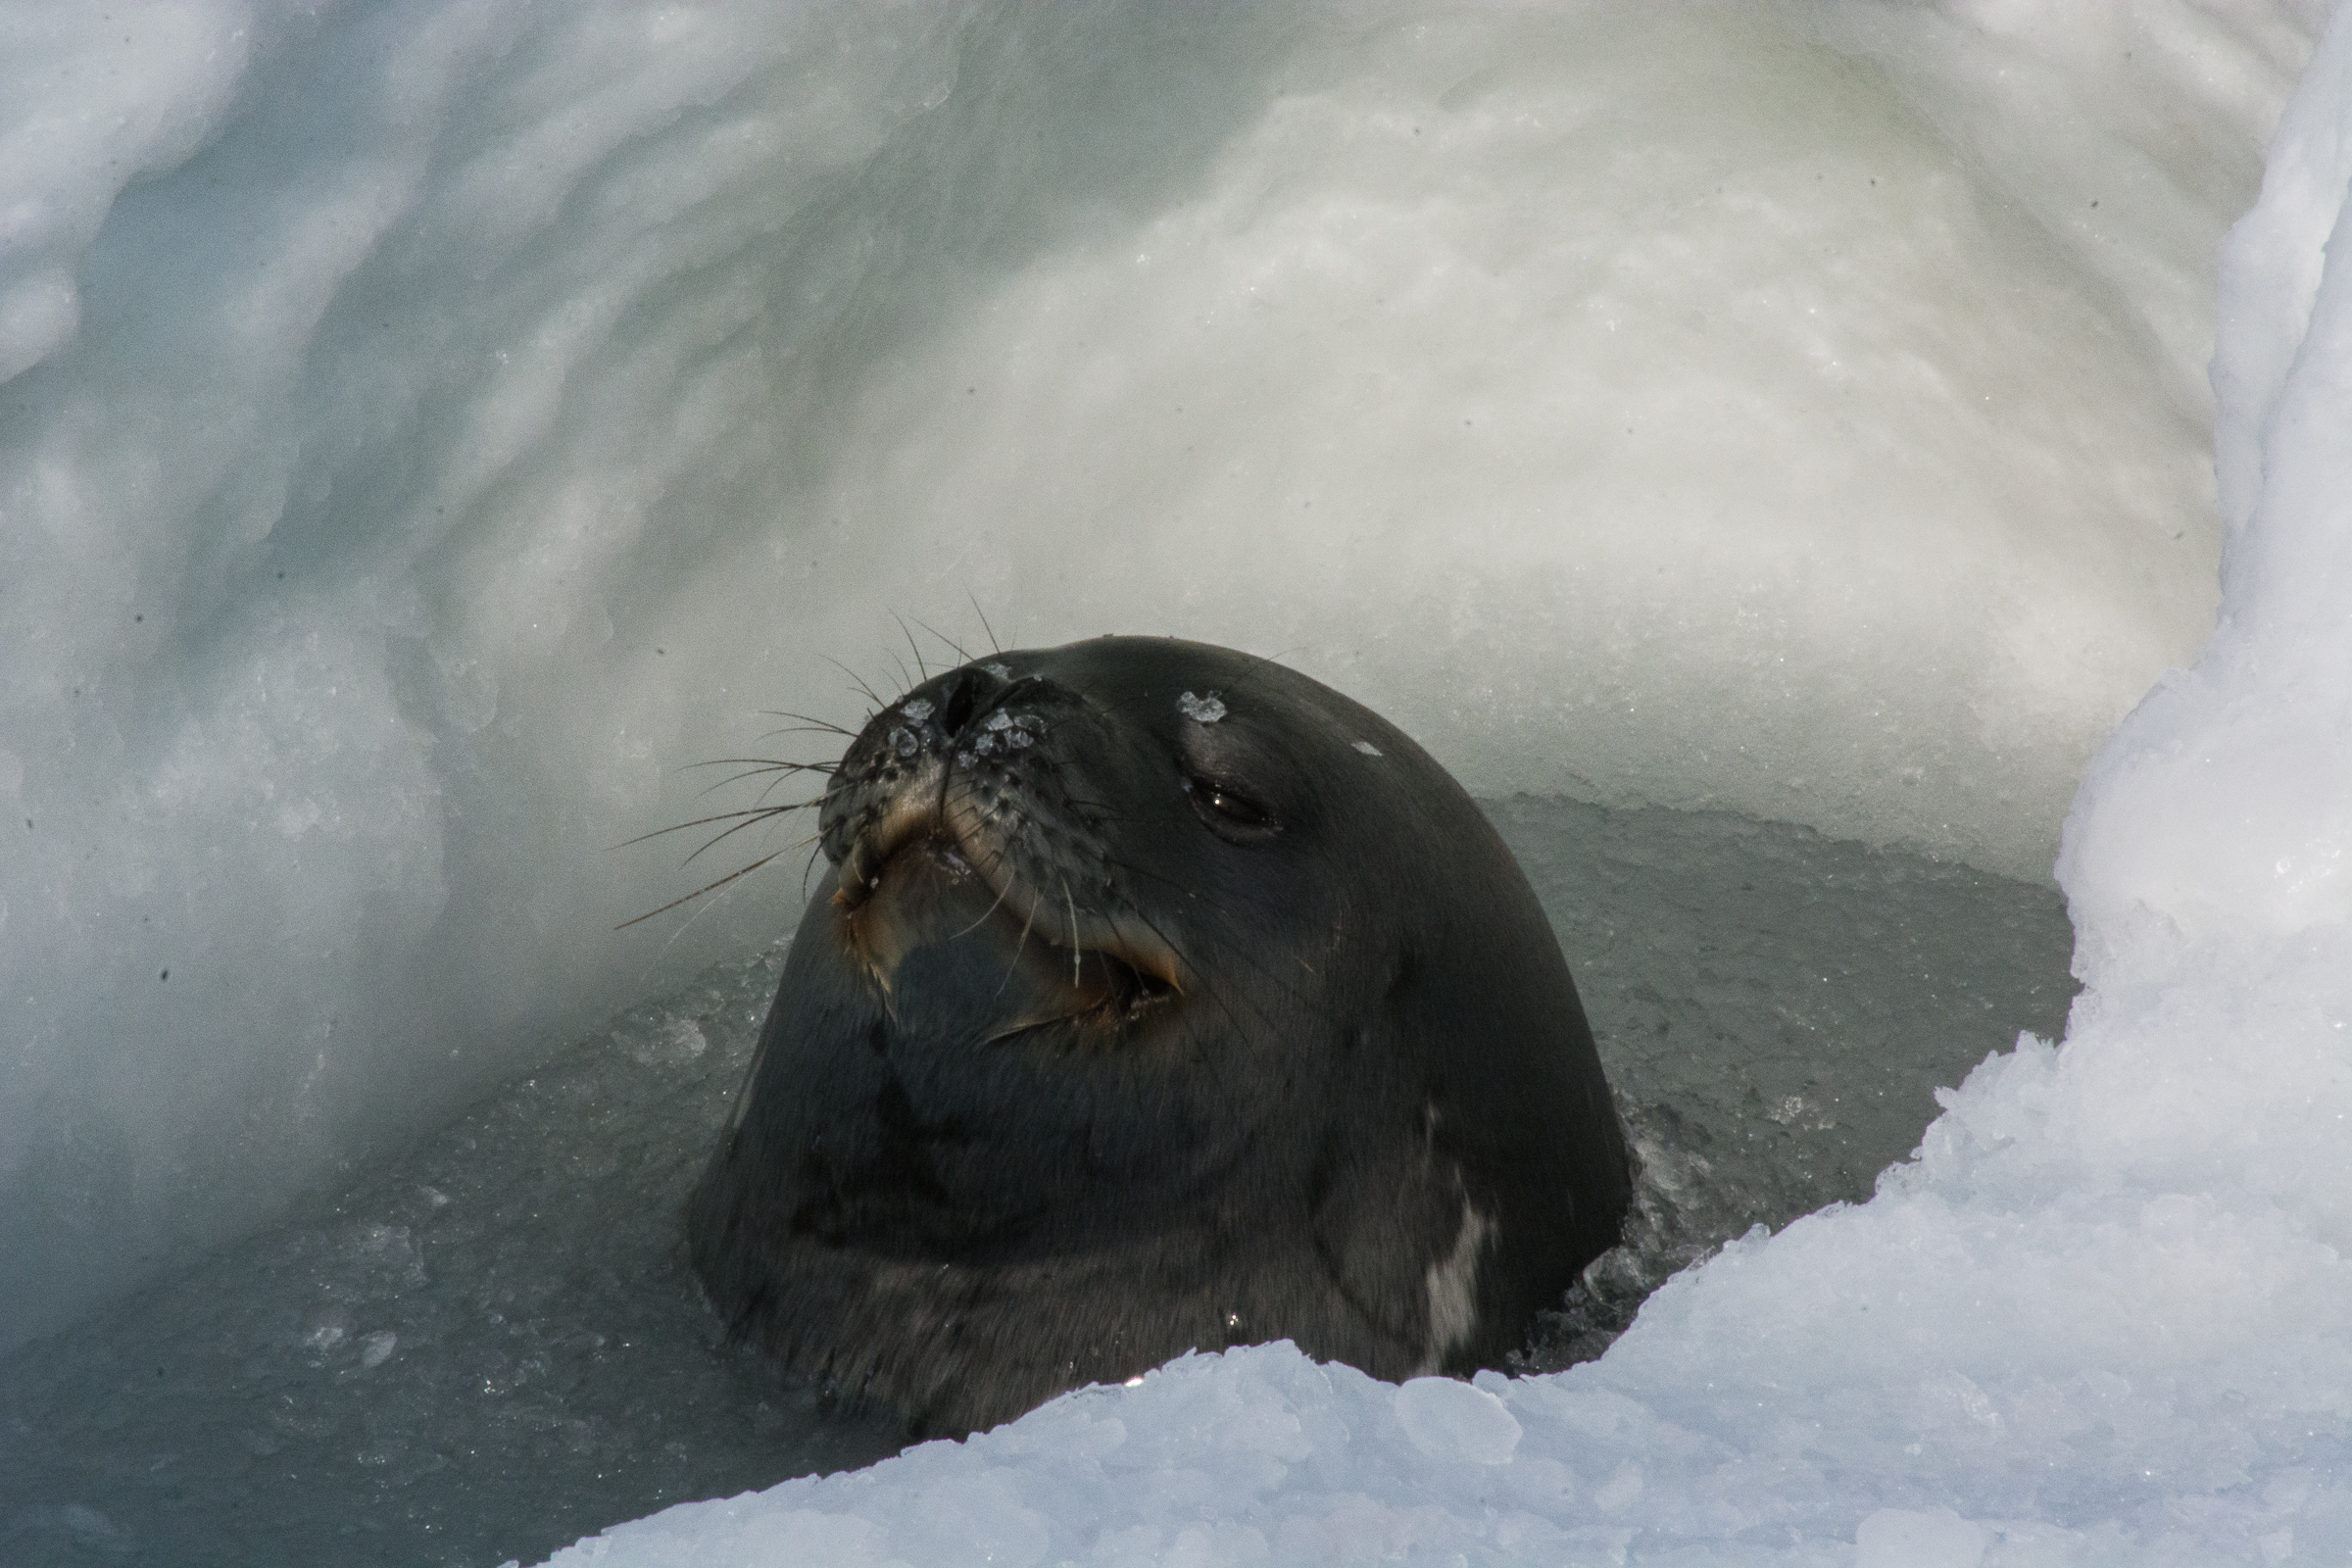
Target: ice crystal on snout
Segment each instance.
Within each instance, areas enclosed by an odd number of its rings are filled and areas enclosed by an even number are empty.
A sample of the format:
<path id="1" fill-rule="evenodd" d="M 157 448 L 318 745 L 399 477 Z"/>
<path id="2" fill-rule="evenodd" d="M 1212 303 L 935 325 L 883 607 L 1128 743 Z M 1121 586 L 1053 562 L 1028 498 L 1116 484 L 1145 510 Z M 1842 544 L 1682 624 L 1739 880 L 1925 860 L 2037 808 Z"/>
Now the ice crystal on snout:
<path id="1" fill-rule="evenodd" d="M 902 710 L 906 717 L 916 722 L 920 722 L 928 718 L 934 710 L 933 705 L 929 700 L 918 698 L 906 703 Z"/>
<path id="2" fill-rule="evenodd" d="M 1379 757 L 1383 755 L 1374 744 L 1363 740 L 1358 740 L 1353 743 L 1353 749 L 1366 756 Z"/>

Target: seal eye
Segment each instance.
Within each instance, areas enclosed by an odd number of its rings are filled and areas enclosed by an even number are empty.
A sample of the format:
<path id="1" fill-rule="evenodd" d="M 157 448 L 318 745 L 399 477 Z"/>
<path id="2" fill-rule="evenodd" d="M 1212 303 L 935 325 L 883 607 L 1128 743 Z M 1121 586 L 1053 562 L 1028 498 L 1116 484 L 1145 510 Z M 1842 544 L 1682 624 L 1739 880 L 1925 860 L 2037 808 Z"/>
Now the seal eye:
<path id="1" fill-rule="evenodd" d="M 1188 799 L 1204 823 L 1221 836 L 1244 842 L 1263 839 L 1280 829 L 1271 808 L 1226 784 L 1189 773 L 1182 783 Z"/>

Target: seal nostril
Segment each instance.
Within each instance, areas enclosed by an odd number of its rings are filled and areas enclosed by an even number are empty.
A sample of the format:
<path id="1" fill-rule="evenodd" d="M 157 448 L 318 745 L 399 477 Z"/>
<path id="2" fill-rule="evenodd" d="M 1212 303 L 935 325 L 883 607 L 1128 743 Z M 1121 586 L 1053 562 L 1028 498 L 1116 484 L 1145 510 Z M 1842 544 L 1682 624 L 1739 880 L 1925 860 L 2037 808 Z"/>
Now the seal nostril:
<path id="1" fill-rule="evenodd" d="M 980 688 L 986 678 L 976 671 L 967 669 L 958 674 L 945 696 L 946 700 L 941 716 L 942 729 L 949 736 L 958 736 L 969 722 L 980 696 Z"/>

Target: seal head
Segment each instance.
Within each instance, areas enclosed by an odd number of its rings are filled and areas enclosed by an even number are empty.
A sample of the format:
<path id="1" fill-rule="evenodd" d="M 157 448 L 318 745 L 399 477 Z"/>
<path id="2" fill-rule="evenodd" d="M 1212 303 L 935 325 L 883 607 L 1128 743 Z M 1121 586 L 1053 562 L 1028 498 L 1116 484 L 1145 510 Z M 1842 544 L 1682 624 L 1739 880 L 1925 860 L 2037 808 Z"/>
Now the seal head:
<path id="1" fill-rule="evenodd" d="M 746 1092 L 688 1209 L 692 1261 L 730 1328 L 847 1396 L 900 1406 L 926 1432 L 970 1430 L 1013 1417 L 1066 1388 L 1134 1376 L 1181 1352 L 1282 1339 L 1387 1379 L 1497 1364 L 1616 1234 L 1630 1190 L 1623 1140 L 1576 992 L 1544 915 L 1506 849 L 1467 794 L 1405 735 L 1355 703 L 1292 670 L 1228 650 L 1167 639 L 1108 638 L 978 661 L 919 685 L 872 719 L 844 755 L 820 812 L 827 876 L 793 941 Z"/>

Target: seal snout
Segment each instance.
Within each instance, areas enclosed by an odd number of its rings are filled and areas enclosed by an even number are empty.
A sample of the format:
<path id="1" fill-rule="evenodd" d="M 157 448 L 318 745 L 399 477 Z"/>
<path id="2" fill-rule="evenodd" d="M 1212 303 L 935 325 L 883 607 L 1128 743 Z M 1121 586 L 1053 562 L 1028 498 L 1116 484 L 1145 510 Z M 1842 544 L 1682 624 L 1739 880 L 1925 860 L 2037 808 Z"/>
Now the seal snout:
<path id="1" fill-rule="evenodd" d="M 917 686 L 874 716 L 846 752 L 819 818 L 823 851 L 838 867 L 831 902 L 855 922 L 896 874 L 893 864 L 919 849 L 930 860 L 944 857 L 989 889 L 988 918 L 1007 922 L 1022 942 L 1059 950 L 1068 972 L 1082 976 L 1089 962 L 1113 962 L 1134 976 L 1138 991 L 1157 996 L 1184 990 L 1184 969 L 1170 941 L 1140 915 L 1122 885 L 1121 858 L 1112 842 L 1120 827 L 1086 808 L 1089 748 L 1105 744 L 1077 695 L 1040 675 L 1017 675 L 1003 662 L 983 662 L 947 672 Z M 843 934 L 864 947 L 854 925 Z"/>
<path id="2" fill-rule="evenodd" d="M 1014 683 L 1006 665 L 969 664 L 917 686 L 870 720 L 843 758 L 837 779 L 819 813 L 820 842 L 827 858 L 839 867 L 834 902 L 853 908 L 869 897 L 891 858 L 917 838 L 950 833 L 947 812 L 951 761 L 959 760 L 967 771 L 976 757 L 1033 744 L 1039 725 L 1013 719 L 1000 704 Z"/>

